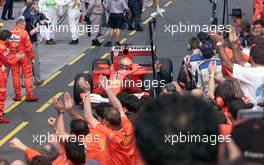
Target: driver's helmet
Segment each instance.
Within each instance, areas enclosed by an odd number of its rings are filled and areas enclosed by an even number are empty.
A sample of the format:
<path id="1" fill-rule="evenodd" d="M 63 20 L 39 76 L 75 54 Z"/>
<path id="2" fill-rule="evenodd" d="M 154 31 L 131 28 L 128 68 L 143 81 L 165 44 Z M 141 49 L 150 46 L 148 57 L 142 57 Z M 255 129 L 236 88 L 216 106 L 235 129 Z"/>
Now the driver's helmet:
<path id="1" fill-rule="evenodd" d="M 132 64 L 132 60 L 130 58 L 126 57 L 125 57 L 121 59 L 120 62 L 120 69 L 125 70 L 129 70 L 130 69 Z"/>

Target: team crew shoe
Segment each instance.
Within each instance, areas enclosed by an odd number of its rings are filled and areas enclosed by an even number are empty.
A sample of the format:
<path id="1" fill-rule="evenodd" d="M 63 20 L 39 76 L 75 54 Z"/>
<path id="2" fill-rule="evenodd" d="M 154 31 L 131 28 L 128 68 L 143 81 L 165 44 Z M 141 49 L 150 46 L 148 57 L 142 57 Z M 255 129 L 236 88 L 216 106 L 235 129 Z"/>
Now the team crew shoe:
<path id="1" fill-rule="evenodd" d="M 21 96 L 15 96 L 13 99 L 13 101 L 21 101 Z"/>
<path id="2" fill-rule="evenodd" d="M 101 46 L 101 44 L 97 39 L 93 39 L 95 40 L 92 40 L 92 46 Z"/>
<path id="3" fill-rule="evenodd" d="M 34 102 L 38 100 L 38 97 L 34 96 L 30 96 L 26 98 L 26 101 L 29 102 Z"/>
<path id="4" fill-rule="evenodd" d="M 118 46 L 122 45 L 121 44 L 118 40 L 115 45 Z"/>
<path id="5" fill-rule="evenodd" d="M 72 40 L 72 41 L 68 43 L 71 45 L 77 45 L 78 44 L 78 40 Z"/>
<path id="6" fill-rule="evenodd" d="M 7 124 L 11 122 L 6 118 L 4 116 L 0 116 L 0 124 Z"/>
<path id="7" fill-rule="evenodd" d="M 47 40 L 45 44 L 48 45 L 56 45 L 57 44 L 52 38 L 51 40 Z"/>
<path id="8" fill-rule="evenodd" d="M 137 31 L 143 31 L 143 28 L 139 26 L 134 29 Z"/>
<path id="9" fill-rule="evenodd" d="M 109 41 L 105 44 L 103 45 L 106 47 L 112 47 L 112 43 L 113 42 Z"/>

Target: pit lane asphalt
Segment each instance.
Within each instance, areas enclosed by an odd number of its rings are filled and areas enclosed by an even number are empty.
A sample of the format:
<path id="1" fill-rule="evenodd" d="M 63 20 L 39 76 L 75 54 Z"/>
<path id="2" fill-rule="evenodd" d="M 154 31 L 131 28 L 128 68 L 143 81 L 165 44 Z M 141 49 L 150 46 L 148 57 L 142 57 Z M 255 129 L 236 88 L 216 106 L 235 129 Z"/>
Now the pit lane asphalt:
<path id="1" fill-rule="evenodd" d="M 52 130 L 48 127 L 47 120 L 50 117 L 56 117 L 56 113 L 55 111 L 48 101 L 55 96 L 60 96 L 61 92 L 67 91 L 72 93 L 72 87 L 69 85 L 73 80 L 77 73 L 90 70 L 92 62 L 95 58 L 101 58 L 99 57 L 109 58 L 106 53 L 110 53 L 110 48 L 100 47 L 86 50 L 84 56 L 82 53 L 78 60 L 72 62 L 71 65 L 66 65 L 56 73 L 46 85 L 42 87 L 38 87 L 33 90 L 35 94 L 40 97 L 39 101 L 34 103 L 20 102 L 13 110 L 5 115 L 11 120 L 11 124 L 5 125 L 0 125 L 0 158 L 4 158 L 8 160 L 24 159 L 23 153 L 14 150 L 10 148 L 8 142 L 14 137 L 18 137 L 24 143 L 30 147 L 37 148 L 39 144 L 34 140 L 34 137 L 42 135 L 47 135 L 47 132 Z M 179 69 L 181 61 L 186 52 L 186 44 L 189 38 L 197 34 L 195 33 L 178 33 L 173 36 L 167 32 L 165 32 L 165 25 L 174 24 L 179 25 L 180 22 L 185 23 L 190 22 L 190 24 L 200 24 L 198 25 L 208 24 L 211 13 L 211 4 L 206 0 L 177 0 L 171 1 L 165 0 L 161 0 L 161 8 L 166 4 L 166 11 L 164 14 L 164 19 L 157 18 L 157 27 L 155 35 L 154 42 L 157 47 L 157 53 L 158 57 L 171 58 L 173 62 L 174 70 L 174 78 L 176 78 L 177 70 Z M 135 45 L 148 44 L 148 24 L 144 25 L 144 32 L 137 32 L 133 35 L 129 35 L 130 32 L 125 30 L 123 33 L 122 38 L 126 43 Z M 230 8 L 235 7 L 245 6 L 245 13 L 250 13 L 247 9 L 250 4 L 244 0 L 239 0 L 240 4 L 236 4 L 238 0 L 231 1 Z M 147 7 L 142 16 L 143 21 L 147 20 L 151 13 L 155 11 L 154 7 Z M 68 115 L 65 115 L 66 126 L 68 127 L 70 121 Z M 220 4 L 218 14 L 219 16 L 221 14 L 222 6 L 220 1 Z M 79 107 L 75 106 L 75 110 L 81 113 L 82 111 Z"/>

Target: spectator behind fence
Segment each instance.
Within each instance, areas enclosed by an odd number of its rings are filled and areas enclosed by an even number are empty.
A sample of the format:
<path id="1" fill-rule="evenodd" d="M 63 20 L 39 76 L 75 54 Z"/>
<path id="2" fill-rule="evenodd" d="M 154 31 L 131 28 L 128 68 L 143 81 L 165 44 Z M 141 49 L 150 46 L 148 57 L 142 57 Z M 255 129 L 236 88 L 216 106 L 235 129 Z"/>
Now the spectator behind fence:
<path id="1" fill-rule="evenodd" d="M 260 36 L 262 33 L 263 28 L 264 24 L 264 22 L 261 20 L 256 20 L 253 24 L 253 29 L 252 34 L 256 36 Z"/>
<path id="2" fill-rule="evenodd" d="M 253 35 L 249 36 L 251 37 L 246 38 L 245 43 L 246 43 L 246 47 L 244 49 L 243 47 L 242 53 L 248 56 L 249 57 L 250 56 L 250 52 L 251 48 L 255 46 L 256 42 L 256 39 L 257 37 Z"/>
<path id="3" fill-rule="evenodd" d="M 233 21 L 233 25 L 235 29 L 236 33 L 240 40 L 241 36 L 241 32 L 242 32 L 241 26 L 243 15 L 245 15 L 242 11 L 242 9 L 240 8 L 236 8 L 232 9 L 232 13 L 228 16 L 231 16 Z"/>
<path id="4" fill-rule="evenodd" d="M 200 49 L 202 44 L 198 38 L 194 37 L 192 37 L 189 41 L 187 45 L 188 55 L 185 56 L 182 63 L 182 66 L 179 73 L 177 80 L 179 83 L 180 84 L 185 85 L 189 91 L 190 90 L 193 89 L 195 85 L 194 82 L 193 78 L 195 75 L 196 70 L 197 66 L 203 59 Z"/>
<path id="5" fill-rule="evenodd" d="M 242 29 L 241 36 L 241 45 L 243 48 L 248 47 L 248 42 L 247 44 L 248 39 L 252 37 L 253 35 L 251 33 L 251 26 L 249 22 L 247 21 L 242 21 L 241 26 L 241 31 Z"/>
<path id="6" fill-rule="evenodd" d="M 195 76 L 193 79 L 195 80 L 196 86 L 197 88 L 202 90 L 206 92 L 208 91 L 208 85 L 209 77 L 211 76 L 219 78 L 223 78 L 222 69 L 222 64 L 220 59 L 216 56 L 214 50 L 212 49 L 214 48 L 209 45 L 206 44 L 202 46 L 201 51 L 203 59 L 203 60 L 199 62 L 197 67 L 196 70 Z M 209 75 L 208 71 L 207 70 L 210 63 L 214 63 L 217 67 L 217 69 L 215 75 Z"/>

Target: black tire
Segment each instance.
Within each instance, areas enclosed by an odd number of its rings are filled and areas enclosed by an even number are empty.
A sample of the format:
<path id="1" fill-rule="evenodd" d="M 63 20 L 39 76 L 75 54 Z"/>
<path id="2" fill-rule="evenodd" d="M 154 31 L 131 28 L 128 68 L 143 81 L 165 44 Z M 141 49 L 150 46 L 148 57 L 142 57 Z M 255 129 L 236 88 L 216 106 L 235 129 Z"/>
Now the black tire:
<path id="1" fill-rule="evenodd" d="M 109 59 L 102 59 L 98 58 L 94 60 L 92 64 L 92 71 L 95 70 L 98 64 L 105 64 L 109 65 L 110 68 L 111 64 Z"/>
<path id="2" fill-rule="evenodd" d="M 92 90 L 93 88 L 93 82 L 92 77 L 90 73 L 78 73 L 75 77 L 73 92 L 74 100 L 77 105 L 79 105 L 82 100 L 80 96 L 80 95 L 83 91 L 82 90 L 79 86 L 78 82 L 81 77 L 84 77 L 86 81 L 88 81 L 91 87 Z"/>
<path id="3" fill-rule="evenodd" d="M 165 80 L 165 82 L 166 84 L 172 82 L 173 80 L 173 64 L 171 60 L 171 59 L 164 58 L 164 59 L 162 58 L 160 59 L 159 60 L 160 65 L 161 63 L 160 72 L 160 80 Z"/>
<path id="4" fill-rule="evenodd" d="M 146 92 L 147 92 L 151 95 L 150 96 L 154 97 L 154 91 L 156 88 L 156 95 L 158 95 L 159 91 L 159 84 L 154 86 L 153 83 L 154 81 L 153 74 L 145 74 L 143 78 L 143 83 L 144 83 L 143 87 L 143 91 Z M 155 80 L 155 81 L 159 82 L 156 80 Z"/>

